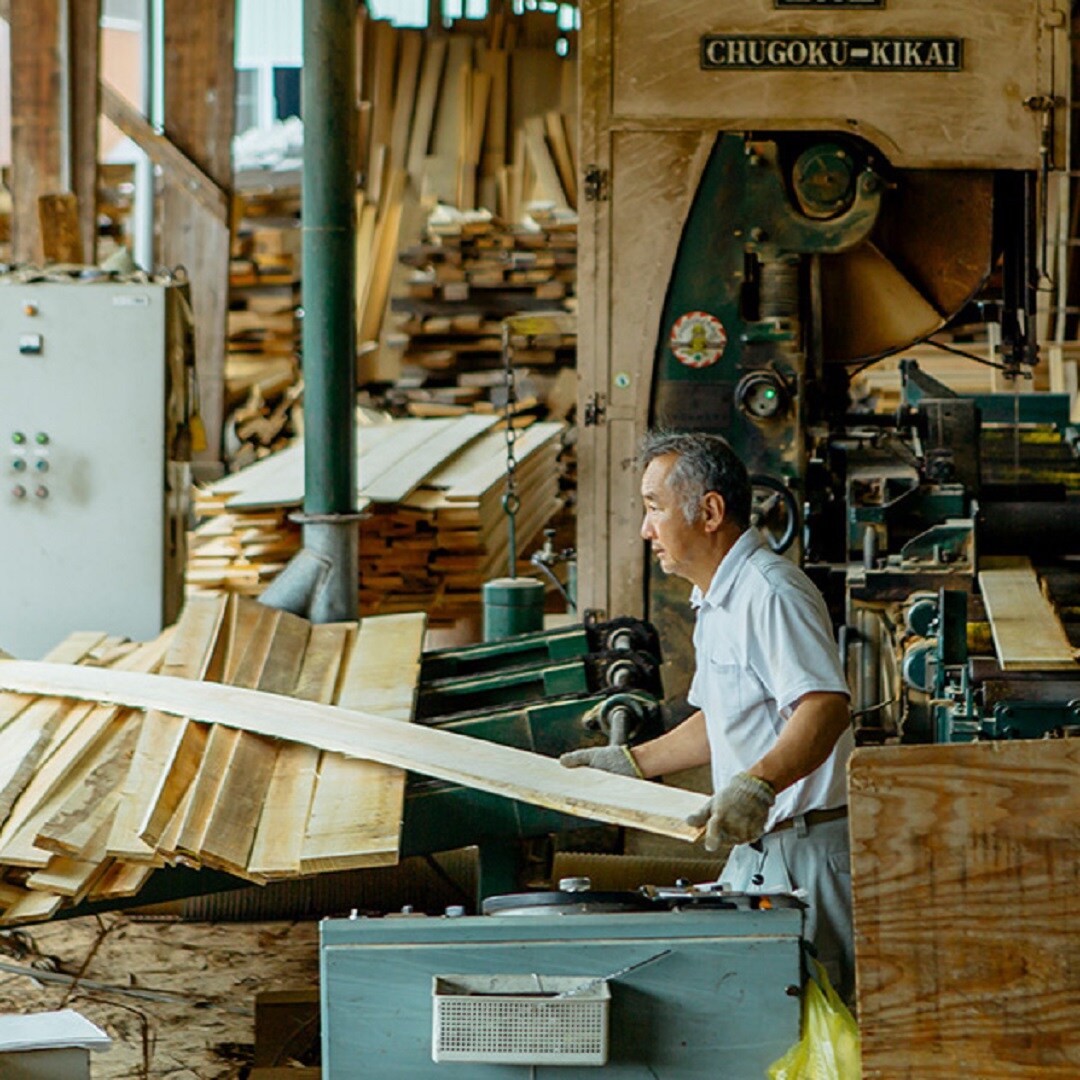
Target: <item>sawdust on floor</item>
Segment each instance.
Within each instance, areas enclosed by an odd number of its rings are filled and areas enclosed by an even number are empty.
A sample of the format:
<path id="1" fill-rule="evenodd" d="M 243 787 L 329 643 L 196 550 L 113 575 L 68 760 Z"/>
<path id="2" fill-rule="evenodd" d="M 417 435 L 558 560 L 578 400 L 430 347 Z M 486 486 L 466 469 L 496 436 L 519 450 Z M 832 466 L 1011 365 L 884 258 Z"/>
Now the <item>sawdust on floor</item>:
<path id="1" fill-rule="evenodd" d="M 318 922 L 204 923 L 141 920 L 114 914 L 39 924 L 0 935 L 0 1013 L 24 1013 L 73 1008 L 106 1031 L 114 1041 L 110 1051 L 92 1056 L 93 1080 L 215 1080 L 239 1077 L 250 1060 L 254 1034 L 254 996 L 265 991 L 318 987 Z M 45 981 L 51 974 L 59 974 L 62 981 Z"/>

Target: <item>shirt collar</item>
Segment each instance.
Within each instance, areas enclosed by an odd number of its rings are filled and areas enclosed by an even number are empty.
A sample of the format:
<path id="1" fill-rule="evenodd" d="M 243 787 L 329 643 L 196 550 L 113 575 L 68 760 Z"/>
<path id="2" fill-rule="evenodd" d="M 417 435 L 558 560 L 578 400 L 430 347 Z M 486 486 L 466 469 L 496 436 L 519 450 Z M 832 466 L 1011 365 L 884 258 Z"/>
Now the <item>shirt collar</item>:
<path id="1" fill-rule="evenodd" d="M 703 593 L 698 586 L 694 585 L 690 599 L 691 605 L 696 608 L 703 606 L 713 607 L 722 606 L 727 599 L 737 577 L 743 566 L 754 552 L 764 546 L 764 541 L 759 532 L 751 527 L 744 531 L 722 559 L 713 576 L 707 592 Z"/>

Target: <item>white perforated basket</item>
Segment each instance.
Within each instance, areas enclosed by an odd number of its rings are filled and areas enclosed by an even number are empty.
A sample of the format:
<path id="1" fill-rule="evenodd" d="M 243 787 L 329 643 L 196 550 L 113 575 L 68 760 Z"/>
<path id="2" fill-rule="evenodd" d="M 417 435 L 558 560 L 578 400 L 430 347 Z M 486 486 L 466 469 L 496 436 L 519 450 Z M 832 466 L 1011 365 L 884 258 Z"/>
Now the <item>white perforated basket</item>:
<path id="1" fill-rule="evenodd" d="M 608 1057 L 609 986 L 603 980 L 592 986 L 592 976 L 483 975 L 442 975 L 433 977 L 433 1060 L 437 1062 L 464 1062 L 542 1065 L 605 1065 Z M 560 998 L 556 995 L 569 991 L 572 995 Z"/>

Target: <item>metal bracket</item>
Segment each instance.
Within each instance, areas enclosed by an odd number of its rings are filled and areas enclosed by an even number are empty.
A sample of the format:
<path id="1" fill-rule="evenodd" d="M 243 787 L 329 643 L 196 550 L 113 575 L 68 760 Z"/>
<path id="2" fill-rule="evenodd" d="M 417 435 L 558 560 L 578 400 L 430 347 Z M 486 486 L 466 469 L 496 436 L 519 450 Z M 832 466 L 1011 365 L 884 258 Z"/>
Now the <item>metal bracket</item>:
<path id="1" fill-rule="evenodd" d="M 605 422 L 606 408 L 605 395 L 598 393 L 593 393 L 586 399 L 583 417 L 583 427 L 600 426 Z"/>
<path id="2" fill-rule="evenodd" d="M 609 197 L 609 170 L 594 164 L 586 166 L 584 178 L 584 197 L 587 202 L 607 201 Z"/>

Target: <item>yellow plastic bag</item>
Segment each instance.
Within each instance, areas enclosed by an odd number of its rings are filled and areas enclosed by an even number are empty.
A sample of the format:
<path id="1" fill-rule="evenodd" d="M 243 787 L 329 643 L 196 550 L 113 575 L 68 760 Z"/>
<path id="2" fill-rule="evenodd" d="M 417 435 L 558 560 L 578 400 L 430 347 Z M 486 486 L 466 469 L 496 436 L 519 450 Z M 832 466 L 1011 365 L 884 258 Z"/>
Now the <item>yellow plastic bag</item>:
<path id="1" fill-rule="evenodd" d="M 800 1041 L 768 1069 L 769 1080 L 860 1080 L 862 1074 L 858 1027 L 850 1011 L 833 988 L 824 969 L 818 962 L 812 960 L 813 976 L 807 982 L 803 996 L 802 1033 Z"/>

